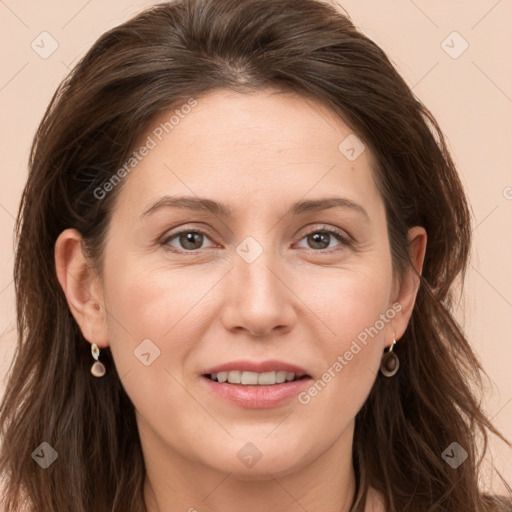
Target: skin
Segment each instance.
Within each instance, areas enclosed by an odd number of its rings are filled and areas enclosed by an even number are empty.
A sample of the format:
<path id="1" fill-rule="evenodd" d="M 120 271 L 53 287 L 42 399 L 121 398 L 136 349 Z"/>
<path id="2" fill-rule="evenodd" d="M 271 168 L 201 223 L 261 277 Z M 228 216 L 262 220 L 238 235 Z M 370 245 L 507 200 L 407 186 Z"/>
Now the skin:
<path id="1" fill-rule="evenodd" d="M 215 91 L 199 99 L 196 107 L 126 176 L 110 225 L 102 278 L 89 270 L 77 230 L 68 229 L 58 237 L 55 254 L 58 276 L 71 310 L 86 339 L 102 348 L 110 346 L 123 385 L 135 407 L 147 472 L 145 496 L 149 512 L 167 511 L 258 512 L 262 510 L 348 512 L 356 485 L 351 458 L 355 416 L 364 403 L 377 376 L 383 350 L 403 335 L 411 315 L 420 281 L 411 268 L 405 275 L 401 285 L 393 278 L 384 204 L 373 179 L 373 157 L 368 149 L 352 162 L 337 147 L 353 131 L 334 113 L 315 100 L 290 94 L 263 92 L 240 94 L 230 91 Z M 237 359 L 278 359 L 303 367 L 316 382 L 359 335 L 397 302 L 402 308 L 307 405 L 295 399 L 271 409 L 248 410 L 220 399 L 206 388 L 201 374 L 206 368 Z M 234 210 L 231 217 L 164 207 L 141 219 L 141 214 L 163 194 L 201 196 L 228 204 Z M 370 222 L 354 209 L 335 208 L 298 215 L 284 215 L 294 201 L 335 195 L 348 198 L 364 206 Z M 426 245 L 426 232 L 421 226 L 409 231 L 411 261 L 421 274 Z M 160 349 L 160 355 L 147 367 L 134 356 L 134 349 L 148 337 Z M 350 234 L 356 241 L 352 247 L 327 234 L 323 244 L 306 235 L 320 231 L 326 225 Z M 249 264 L 235 250 L 250 235 L 264 252 Z M 164 244 L 162 238 L 180 230 L 208 230 L 204 237 L 186 245 L 176 236 Z M 248 468 L 236 455 L 250 441 L 261 453 L 260 461 Z M 371 488 L 366 511 L 384 511 L 378 493 Z M 155 120 L 154 126 L 170 118 L 172 111 Z"/>

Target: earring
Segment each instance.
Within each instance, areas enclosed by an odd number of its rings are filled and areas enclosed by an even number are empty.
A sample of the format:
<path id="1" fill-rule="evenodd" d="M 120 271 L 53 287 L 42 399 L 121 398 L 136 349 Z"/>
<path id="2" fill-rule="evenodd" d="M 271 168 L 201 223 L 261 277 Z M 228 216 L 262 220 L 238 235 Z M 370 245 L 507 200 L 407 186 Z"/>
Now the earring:
<path id="1" fill-rule="evenodd" d="M 393 352 L 393 349 L 396 344 L 396 340 L 394 335 L 393 344 L 389 348 L 382 358 L 380 368 L 381 373 L 386 377 L 390 377 L 394 376 L 397 372 L 399 368 L 400 364 L 399 359 L 395 352 Z"/>
<path id="2" fill-rule="evenodd" d="M 91 367 L 91 373 L 96 377 L 101 377 L 105 375 L 106 371 L 105 367 L 103 363 L 99 362 L 98 358 L 99 358 L 100 349 L 98 347 L 94 342 L 91 346 L 91 352 L 94 359 L 96 360 Z"/>

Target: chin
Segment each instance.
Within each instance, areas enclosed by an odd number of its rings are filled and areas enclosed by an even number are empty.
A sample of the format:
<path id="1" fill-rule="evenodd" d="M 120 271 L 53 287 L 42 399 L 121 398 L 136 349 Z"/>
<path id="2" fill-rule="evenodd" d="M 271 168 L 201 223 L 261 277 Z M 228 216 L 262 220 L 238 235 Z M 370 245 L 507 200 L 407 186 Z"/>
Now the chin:
<path id="1" fill-rule="evenodd" d="M 217 468 L 223 472 L 230 473 L 230 477 L 242 481 L 267 481 L 288 476 L 296 472 L 300 468 L 300 464 L 289 465 L 284 461 L 280 464 L 267 463 L 265 464 L 260 460 L 256 465 L 251 468 L 243 468 L 239 465 L 235 467 L 229 466 L 222 468 Z"/>
<path id="2" fill-rule="evenodd" d="M 293 457 L 287 457 L 284 450 L 277 447 L 271 450 L 271 455 L 266 455 L 263 449 L 259 459 L 254 448 L 247 446 L 244 451 L 237 452 L 234 457 L 225 459 L 221 462 L 217 459 L 214 464 L 208 464 L 214 469 L 223 473 L 230 473 L 231 477 L 238 480 L 249 481 L 266 481 L 278 477 L 285 477 L 299 470 L 308 463 L 304 457 L 298 457 L 296 451 Z M 253 456 L 245 454 L 250 452 L 254 450 Z"/>

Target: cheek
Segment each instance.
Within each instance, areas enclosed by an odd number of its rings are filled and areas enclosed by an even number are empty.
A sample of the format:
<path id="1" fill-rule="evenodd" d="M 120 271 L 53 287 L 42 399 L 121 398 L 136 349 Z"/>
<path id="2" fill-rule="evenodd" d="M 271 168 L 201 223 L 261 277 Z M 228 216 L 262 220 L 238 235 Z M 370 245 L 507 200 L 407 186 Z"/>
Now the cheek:
<path id="1" fill-rule="evenodd" d="M 121 333 L 122 337 L 142 338 L 150 338 L 161 339 L 169 335 L 173 329 L 179 329 L 181 323 L 197 302 L 211 287 L 211 283 L 196 276 L 193 280 L 190 271 L 180 269 L 164 270 L 160 271 L 154 268 L 132 260 L 128 260 L 112 266 L 107 282 L 109 309 L 113 317 L 111 325 L 115 331 L 119 331 L 120 324 L 124 328 Z"/>
<path id="2" fill-rule="evenodd" d="M 170 425 L 175 421 L 174 414 L 177 407 L 188 417 L 197 418 L 200 411 L 194 409 L 194 403 L 181 384 L 184 380 L 182 362 L 187 361 L 193 348 L 192 340 L 200 338 L 199 323 L 191 322 L 194 304 L 210 289 L 212 284 L 196 282 L 194 287 L 190 287 L 190 274 L 177 270 L 173 272 L 172 282 L 161 273 L 146 271 L 144 267 L 117 261 L 111 268 L 105 283 L 108 301 L 110 346 L 117 370 L 125 390 L 141 418 L 152 424 Z"/>
<path id="3" fill-rule="evenodd" d="M 363 404 L 370 391 L 377 374 L 382 354 L 385 334 L 390 327 L 390 321 L 395 317 L 395 311 L 389 303 L 391 280 L 387 276 L 385 266 L 376 263 L 365 271 L 343 272 L 337 279 L 333 278 L 329 287 L 325 287 L 322 294 L 317 295 L 315 306 L 310 309 L 318 312 L 326 329 L 321 329 L 325 334 L 318 345 L 318 351 L 322 354 L 317 366 L 317 374 L 312 384 L 298 401 L 315 416 L 325 416 L 326 425 L 329 424 L 329 414 L 334 414 L 331 418 L 336 418 L 333 428 L 355 416 Z"/>
<path id="4" fill-rule="evenodd" d="M 197 301 L 208 290 L 205 282 L 203 292 L 201 283 L 194 282 L 195 287 L 190 287 L 190 274 L 186 280 L 185 275 L 178 270 L 173 273 L 172 283 L 160 273 L 150 272 L 140 265 L 118 260 L 115 265 L 110 265 L 105 282 L 105 302 L 108 312 L 108 328 L 110 345 L 118 372 L 121 377 L 129 373 L 132 388 L 136 394 L 138 389 L 150 389 L 157 374 L 166 381 L 170 378 L 164 371 L 172 368 L 175 361 L 182 361 L 190 349 L 188 342 L 194 335 L 194 325 L 190 326 L 188 316 Z M 186 337 L 183 336 L 184 326 L 191 327 Z"/>
<path id="5" fill-rule="evenodd" d="M 391 288 L 391 280 L 384 265 L 376 263 L 359 268 L 344 269 L 337 274 L 333 273 L 321 286 L 310 287 L 308 294 L 308 305 L 325 326 L 325 339 L 327 347 L 336 350 L 348 349 L 351 341 L 376 324 L 379 319 L 390 307 L 389 301 Z M 377 331 L 384 331 L 380 321 L 377 326 Z M 365 338 L 363 333 L 359 338 Z"/>

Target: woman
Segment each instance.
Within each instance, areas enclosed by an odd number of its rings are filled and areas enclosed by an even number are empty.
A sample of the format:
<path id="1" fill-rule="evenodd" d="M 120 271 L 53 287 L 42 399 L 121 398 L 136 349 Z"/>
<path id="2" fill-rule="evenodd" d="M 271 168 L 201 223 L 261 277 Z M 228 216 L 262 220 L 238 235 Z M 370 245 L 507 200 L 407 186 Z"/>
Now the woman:
<path id="1" fill-rule="evenodd" d="M 480 435 L 486 448 L 488 430 L 504 439 L 483 412 L 469 385 L 480 382 L 481 367 L 451 312 L 454 279 L 464 277 L 470 246 L 470 219 L 466 197 L 440 129 L 429 111 L 416 99 L 381 50 L 329 5 L 313 0 L 180 0 L 155 6 L 101 36 L 58 89 L 37 132 L 32 149 L 29 175 L 18 216 L 15 273 L 20 343 L 1 410 L 2 445 L 0 471 L 5 481 L 4 506 L 7 511 L 202 511 L 321 510 L 325 512 L 510 510 L 511 500 L 485 494 L 478 488 Z"/>

